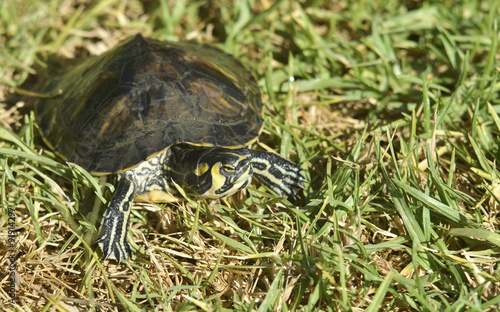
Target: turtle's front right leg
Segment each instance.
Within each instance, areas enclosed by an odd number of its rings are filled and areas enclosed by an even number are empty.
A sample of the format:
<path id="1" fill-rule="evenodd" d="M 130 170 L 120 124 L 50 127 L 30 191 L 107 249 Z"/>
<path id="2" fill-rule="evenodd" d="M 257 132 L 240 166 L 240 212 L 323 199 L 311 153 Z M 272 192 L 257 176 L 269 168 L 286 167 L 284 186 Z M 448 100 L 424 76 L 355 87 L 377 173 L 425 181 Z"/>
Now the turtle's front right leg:
<path id="1" fill-rule="evenodd" d="M 127 240 L 127 234 L 129 226 L 130 214 L 130 206 L 136 194 L 136 188 L 133 182 L 124 177 L 121 178 L 119 182 L 117 189 L 106 211 L 101 228 L 101 233 L 96 242 L 104 253 L 104 260 L 108 258 L 117 260 L 119 263 L 122 259 L 126 259 L 132 252 L 131 247 Z"/>

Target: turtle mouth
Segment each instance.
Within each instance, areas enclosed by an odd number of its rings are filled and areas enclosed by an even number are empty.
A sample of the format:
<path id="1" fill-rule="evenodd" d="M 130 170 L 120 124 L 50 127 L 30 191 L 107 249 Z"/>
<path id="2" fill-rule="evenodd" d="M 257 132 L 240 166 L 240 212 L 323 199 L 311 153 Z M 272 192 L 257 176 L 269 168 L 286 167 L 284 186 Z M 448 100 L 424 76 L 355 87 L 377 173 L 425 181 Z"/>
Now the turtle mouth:
<path id="1" fill-rule="evenodd" d="M 196 176 L 199 189 L 205 188 L 206 192 L 200 192 L 202 197 L 207 198 L 221 198 L 229 196 L 235 193 L 250 183 L 253 172 L 250 158 L 248 152 L 244 149 L 239 150 L 223 149 L 216 148 L 205 154 L 200 159 L 198 166 L 200 168 L 203 164 L 207 164 L 204 170 L 199 171 L 204 173 Z"/>
<path id="2" fill-rule="evenodd" d="M 225 176 L 225 181 L 223 185 L 219 189 L 215 190 L 215 194 L 217 194 L 221 197 L 225 197 L 233 194 L 247 186 L 251 182 L 252 178 L 252 169 L 249 158 L 245 158 L 239 162 L 237 171 L 229 175 L 221 174 L 221 176 Z"/>

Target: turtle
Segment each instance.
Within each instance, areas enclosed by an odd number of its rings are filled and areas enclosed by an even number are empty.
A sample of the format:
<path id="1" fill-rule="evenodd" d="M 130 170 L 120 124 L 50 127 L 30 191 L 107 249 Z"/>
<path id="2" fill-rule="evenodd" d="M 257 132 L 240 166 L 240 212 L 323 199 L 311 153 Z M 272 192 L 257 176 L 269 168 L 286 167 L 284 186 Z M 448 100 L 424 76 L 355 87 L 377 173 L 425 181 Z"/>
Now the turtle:
<path id="1" fill-rule="evenodd" d="M 254 76 L 238 59 L 211 45 L 189 42 L 168 42 L 145 37 L 139 34 L 124 40 L 100 55 L 81 59 L 58 71 L 42 88 L 43 93 L 61 93 L 55 97 L 38 99 L 35 106 L 35 115 L 45 143 L 67 162 L 75 163 L 95 175 L 115 175 L 117 184 L 101 223 L 100 235 L 96 241 L 103 253 L 103 259 L 113 259 L 119 262 L 132 254 L 132 249 L 127 239 L 131 205 L 134 199 L 153 202 L 167 202 L 186 196 L 196 199 L 217 199 L 229 196 L 246 187 L 254 178 L 279 196 L 295 195 L 307 180 L 303 177 L 300 167 L 272 152 L 260 151 L 247 148 L 257 140 L 263 128 L 264 117 L 261 92 Z"/>

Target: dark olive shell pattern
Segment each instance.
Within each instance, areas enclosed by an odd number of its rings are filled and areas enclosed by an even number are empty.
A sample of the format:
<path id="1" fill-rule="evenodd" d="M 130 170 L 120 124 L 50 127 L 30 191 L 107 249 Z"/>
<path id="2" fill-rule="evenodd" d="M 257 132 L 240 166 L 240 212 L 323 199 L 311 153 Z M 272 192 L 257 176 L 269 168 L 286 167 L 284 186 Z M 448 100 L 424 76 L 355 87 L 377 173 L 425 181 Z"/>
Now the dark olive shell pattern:
<path id="1" fill-rule="evenodd" d="M 170 43 L 147 38 L 138 35 L 127 39 L 102 55 L 85 59 L 78 63 L 62 70 L 43 87 L 42 93 L 53 93 L 61 90 L 60 96 L 38 100 L 36 107 L 37 120 L 47 144 L 68 161 L 75 163 L 94 173 L 101 174 L 122 172 L 159 153 L 175 143 L 188 143 L 196 145 L 235 147 L 247 145 L 257 138 L 263 125 L 261 94 L 254 76 L 235 58 L 212 46 L 188 42 Z"/>

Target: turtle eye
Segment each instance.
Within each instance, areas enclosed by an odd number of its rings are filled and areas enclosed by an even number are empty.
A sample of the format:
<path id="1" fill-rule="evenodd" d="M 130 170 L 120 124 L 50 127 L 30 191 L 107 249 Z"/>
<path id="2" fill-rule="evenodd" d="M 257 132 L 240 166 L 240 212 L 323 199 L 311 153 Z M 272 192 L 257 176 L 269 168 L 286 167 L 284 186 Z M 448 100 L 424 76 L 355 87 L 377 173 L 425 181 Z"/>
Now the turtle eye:
<path id="1" fill-rule="evenodd" d="M 228 173 L 234 173 L 235 171 L 235 166 L 234 166 L 230 164 L 223 164 L 222 167 L 223 170 Z"/>

